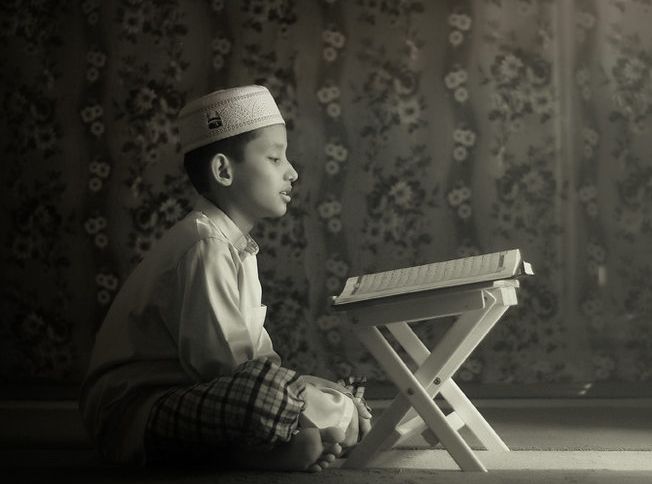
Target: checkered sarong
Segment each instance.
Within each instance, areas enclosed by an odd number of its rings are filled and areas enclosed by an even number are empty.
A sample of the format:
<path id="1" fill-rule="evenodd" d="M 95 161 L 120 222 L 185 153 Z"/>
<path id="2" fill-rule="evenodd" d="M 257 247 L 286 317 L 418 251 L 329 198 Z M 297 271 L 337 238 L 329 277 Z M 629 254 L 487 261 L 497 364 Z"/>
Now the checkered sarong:
<path id="1" fill-rule="evenodd" d="M 211 453 L 220 448 L 270 449 L 278 442 L 288 442 L 297 428 L 300 414 L 304 404 L 303 393 L 306 385 L 299 381 L 297 373 L 278 365 L 269 360 L 251 360 L 237 367 L 233 375 L 221 377 L 208 382 L 171 390 L 155 402 L 150 414 L 146 431 L 146 448 L 149 456 L 174 454 L 186 452 L 196 457 L 200 454 Z"/>

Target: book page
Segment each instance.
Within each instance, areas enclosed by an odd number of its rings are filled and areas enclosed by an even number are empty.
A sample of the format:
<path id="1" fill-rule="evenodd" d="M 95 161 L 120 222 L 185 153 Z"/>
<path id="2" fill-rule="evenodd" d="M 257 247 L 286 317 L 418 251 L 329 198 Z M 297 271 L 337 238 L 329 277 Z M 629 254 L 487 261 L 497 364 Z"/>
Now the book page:
<path id="1" fill-rule="evenodd" d="M 504 257 L 498 257 L 491 254 L 484 255 L 407 268 L 367 275 L 362 278 L 356 292 L 360 293 L 373 292 L 400 287 L 420 286 L 425 283 L 432 283 L 455 280 L 469 277 L 480 274 L 498 272 L 503 269 Z"/>
<path id="2" fill-rule="evenodd" d="M 516 250 L 511 250 L 429 264 L 359 276 L 348 280 L 341 295 L 336 299 L 336 303 L 348 300 L 366 299 L 373 296 L 381 296 L 411 292 L 432 288 L 452 286 L 513 276 L 516 269 L 516 265 L 520 260 L 520 252 Z"/>

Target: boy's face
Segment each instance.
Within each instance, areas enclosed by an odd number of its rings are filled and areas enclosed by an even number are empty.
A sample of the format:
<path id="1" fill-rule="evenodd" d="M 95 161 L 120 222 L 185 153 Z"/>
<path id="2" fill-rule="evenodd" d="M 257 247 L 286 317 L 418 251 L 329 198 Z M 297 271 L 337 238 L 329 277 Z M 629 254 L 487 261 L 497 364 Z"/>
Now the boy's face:
<path id="1" fill-rule="evenodd" d="M 258 129 L 256 137 L 248 142 L 243 151 L 243 160 L 232 164 L 233 174 L 233 180 L 229 192 L 232 205 L 241 221 L 252 225 L 257 221 L 263 218 L 283 216 L 287 210 L 287 205 L 291 200 L 292 183 L 297 180 L 298 175 L 291 163 L 286 159 L 287 139 L 285 125 L 280 124 Z"/>

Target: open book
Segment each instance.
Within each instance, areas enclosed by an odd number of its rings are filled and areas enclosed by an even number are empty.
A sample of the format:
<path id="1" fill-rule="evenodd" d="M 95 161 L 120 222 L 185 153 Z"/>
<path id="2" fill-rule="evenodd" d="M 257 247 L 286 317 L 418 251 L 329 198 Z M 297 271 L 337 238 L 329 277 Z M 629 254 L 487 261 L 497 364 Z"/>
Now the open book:
<path id="1" fill-rule="evenodd" d="M 333 298 L 333 305 L 340 305 L 404 294 L 449 287 L 513 278 L 522 274 L 533 275 L 532 266 L 523 260 L 519 249 L 512 249 L 503 251 L 387 271 L 362 275 L 348 278 L 340 295 Z"/>

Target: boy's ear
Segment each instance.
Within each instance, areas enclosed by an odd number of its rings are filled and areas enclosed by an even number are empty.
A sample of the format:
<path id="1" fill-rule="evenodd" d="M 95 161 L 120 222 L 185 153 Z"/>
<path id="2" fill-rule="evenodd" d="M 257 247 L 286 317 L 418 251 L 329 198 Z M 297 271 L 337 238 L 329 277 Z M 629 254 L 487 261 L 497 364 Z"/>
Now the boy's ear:
<path id="1" fill-rule="evenodd" d="M 233 169 L 231 161 L 228 157 L 221 153 L 217 153 L 211 160 L 211 172 L 214 179 L 222 186 L 230 186 L 233 181 Z"/>

